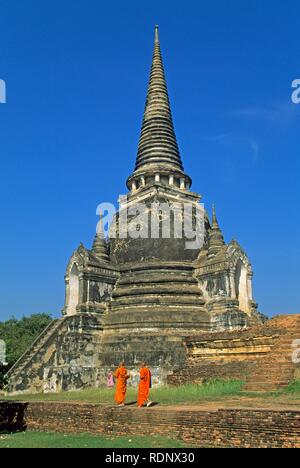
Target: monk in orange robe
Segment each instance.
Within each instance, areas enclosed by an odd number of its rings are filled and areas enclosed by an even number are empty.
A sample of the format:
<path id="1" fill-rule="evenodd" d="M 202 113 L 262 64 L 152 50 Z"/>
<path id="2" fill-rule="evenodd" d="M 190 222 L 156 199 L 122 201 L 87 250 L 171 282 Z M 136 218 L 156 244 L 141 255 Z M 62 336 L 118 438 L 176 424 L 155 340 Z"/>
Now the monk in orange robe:
<path id="1" fill-rule="evenodd" d="M 140 381 L 138 391 L 138 407 L 140 408 L 144 406 L 144 405 L 151 406 L 152 402 L 149 399 L 149 394 L 151 386 L 151 373 L 145 362 L 144 361 L 141 365 L 140 372 Z"/>
<path id="2" fill-rule="evenodd" d="M 116 387 L 115 400 L 119 406 L 125 406 L 125 401 L 127 389 L 127 381 L 130 377 L 130 376 L 127 372 L 127 370 L 124 362 L 121 362 L 118 369 L 117 370 L 114 375 L 115 376 L 117 380 Z"/>

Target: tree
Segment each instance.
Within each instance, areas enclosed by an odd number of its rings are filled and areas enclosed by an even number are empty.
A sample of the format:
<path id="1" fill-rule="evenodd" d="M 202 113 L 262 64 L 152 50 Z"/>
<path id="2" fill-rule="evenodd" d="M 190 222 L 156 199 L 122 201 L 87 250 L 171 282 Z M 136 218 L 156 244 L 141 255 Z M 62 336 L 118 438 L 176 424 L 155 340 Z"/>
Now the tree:
<path id="1" fill-rule="evenodd" d="M 35 314 L 28 317 L 24 317 L 19 320 L 13 317 L 7 321 L 3 322 L 0 322 L 0 339 L 5 340 L 7 353 L 6 360 L 9 368 L 13 365 L 32 343 L 37 338 L 53 319 L 50 314 Z"/>

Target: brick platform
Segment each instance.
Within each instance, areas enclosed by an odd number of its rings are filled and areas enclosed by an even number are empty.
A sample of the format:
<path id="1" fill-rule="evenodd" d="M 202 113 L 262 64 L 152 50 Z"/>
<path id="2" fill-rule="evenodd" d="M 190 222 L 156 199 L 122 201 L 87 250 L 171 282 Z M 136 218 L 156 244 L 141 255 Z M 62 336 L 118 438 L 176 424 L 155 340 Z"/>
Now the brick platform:
<path id="1" fill-rule="evenodd" d="M 201 407 L 163 407 L 159 406 L 148 409 L 138 409 L 134 407 L 116 408 L 101 405 L 72 403 L 42 402 L 33 402 L 28 404 L 0 402 L 0 430 L 5 430 L 5 421 L 1 420 L 4 414 L 10 414 L 10 424 L 12 412 L 18 415 L 23 414 L 28 430 L 67 433 L 81 433 L 85 432 L 96 435 L 105 435 L 109 437 L 137 435 L 143 435 L 162 436 L 180 439 L 192 446 L 200 447 L 271 448 L 300 448 L 300 411 L 260 409 L 228 409 L 222 408 L 214 410 Z"/>
<path id="2" fill-rule="evenodd" d="M 186 340 L 187 358 L 184 366 L 168 377 L 168 383 L 172 385 L 179 385 L 211 379 L 232 379 L 243 380 L 245 384 L 244 389 L 250 391 L 272 391 L 285 387 L 294 379 L 298 377 L 300 370 L 300 364 L 292 361 L 293 342 L 300 339 L 300 315 L 293 315 L 279 316 L 262 325 L 241 330 L 204 334 Z"/>

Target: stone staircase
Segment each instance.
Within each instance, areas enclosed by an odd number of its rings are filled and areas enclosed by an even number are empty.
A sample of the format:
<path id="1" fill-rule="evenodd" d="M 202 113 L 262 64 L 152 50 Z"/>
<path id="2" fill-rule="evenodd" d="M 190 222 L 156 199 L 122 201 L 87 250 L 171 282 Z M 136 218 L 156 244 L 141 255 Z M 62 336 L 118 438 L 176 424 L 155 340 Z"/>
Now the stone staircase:
<path id="1" fill-rule="evenodd" d="M 57 392 L 68 390 L 75 390 L 98 385 L 98 379 L 102 378 L 100 358 L 102 330 L 102 315 L 82 313 L 71 316 L 67 316 L 52 322 L 40 335 L 9 371 L 7 391 L 11 394 L 29 394 Z"/>
<path id="2" fill-rule="evenodd" d="M 292 344 L 294 340 L 300 339 L 300 315 L 289 315 L 280 317 L 272 321 L 281 332 L 273 348 L 269 354 L 262 359 L 257 361 L 248 375 L 246 381 L 244 388 L 245 391 L 274 391 L 287 386 L 294 378 L 297 367 L 300 368 L 300 364 L 295 364 L 292 359 L 293 349 Z"/>
<path id="3" fill-rule="evenodd" d="M 7 374 L 7 379 L 16 378 L 18 374 L 22 373 L 23 370 L 30 365 L 35 356 L 43 349 L 49 340 L 57 330 L 61 327 L 65 320 L 65 318 L 60 319 L 52 321 L 34 341 L 30 347 L 26 351 L 10 369 Z"/>

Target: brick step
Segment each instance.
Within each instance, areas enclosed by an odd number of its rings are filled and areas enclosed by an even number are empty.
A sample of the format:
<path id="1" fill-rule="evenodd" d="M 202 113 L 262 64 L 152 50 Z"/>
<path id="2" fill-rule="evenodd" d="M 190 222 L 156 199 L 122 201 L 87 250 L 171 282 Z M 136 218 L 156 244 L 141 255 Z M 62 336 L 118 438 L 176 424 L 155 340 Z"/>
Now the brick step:
<path id="1" fill-rule="evenodd" d="M 271 382 L 277 382 L 281 380 L 290 380 L 291 376 L 290 374 L 285 374 L 287 375 L 277 375 L 269 378 L 268 381 Z M 264 379 L 262 375 L 253 375 L 252 374 L 250 383 L 251 382 L 253 378 L 253 381 L 254 383 L 259 382 L 264 382 L 268 383 L 265 378 Z M 249 380 L 247 380 L 246 383 L 247 385 L 249 382 Z"/>
<path id="2" fill-rule="evenodd" d="M 193 295 L 192 294 L 183 296 L 179 294 L 175 295 L 164 294 L 156 295 L 158 294 L 153 295 L 149 294 L 150 295 L 139 295 L 123 297 L 119 297 L 113 298 L 110 304 L 110 307 L 112 310 L 121 306 L 141 305 L 141 299 L 144 305 L 147 304 L 158 304 L 163 305 L 176 304 L 180 303 L 180 305 L 194 305 L 196 302 L 200 305 L 204 303 L 204 301 L 199 301 L 199 296 Z"/>
<path id="3" fill-rule="evenodd" d="M 276 375 L 284 373 L 288 373 L 292 371 L 293 370 L 293 366 L 288 367 L 290 368 L 283 368 L 275 370 L 271 368 L 266 367 L 268 368 L 257 369 L 252 372 L 252 376 L 262 375 L 268 378 L 269 378 L 273 375 Z M 266 374 L 267 371 L 267 376 Z"/>
<path id="4" fill-rule="evenodd" d="M 277 380 L 278 379 L 269 381 L 271 382 L 267 382 L 264 380 L 260 381 L 257 379 L 253 379 L 253 382 L 250 381 L 246 382 L 243 388 L 245 390 L 249 390 L 253 391 L 262 389 L 267 390 L 274 390 L 288 386 L 291 380 L 291 376 L 288 377 L 290 378 L 283 379 L 281 378 Z"/>
<path id="5" fill-rule="evenodd" d="M 274 363 L 274 366 L 268 366 L 270 365 L 264 366 L 262 366 L 254 370 L 254 373 L 263 373 L 265 376 L 267 371 L 269 376 L 271 373 L 275 373 L 273 374 L 286 370 L 291 370 L 293 367 L 292 363 L 288 365 L 284 365 L 278 366 L 276 367 L 279 367 L 278 369 L 274 368 L 277 364 L 278 363 Z"/>
<path id="6" fill-rule="evenodd" d="M 263 388 L 280 387 L 284 387 L 289 384 L 289 380 L 281 380 L 279 381 L 267 383 L 265 382 L 259 382 L 259 381 L 247 384 L 244 385 L 244 389 L 248 389 L 248 391 L 251 387 L 253 389 L 258 387 L 260 388 L 265 387 Z"/>
<path id="7" fill-rule="evenodd" d="M 281 378 L 289 378 L 291 374 L 291 372 L 287 372 L 289 373 L 282 373 L 270 376 L 268 376 L 268 381 L 273 381 L 277 380 Z M 251 374 L 251 379 L 253 379 L 255 381 L 265 380 L 265 375 L 263 374 Z"/>
<path id="8" fill-rule="evenodd" d="M 275 381 L 280 379 L 281 378 L 287 379 L 290 377 L 291 373 L 291 372 L 282 374 L 284 373 L 274 375 L 268 377 L 268 381 Z M 265 376 L 264 374 L 252 374 L 251 377 L 255 382 L 258 381 L 262 380 L 266 381 Z"/>
<path id="9" fill-rule="evenodd" d="M 282 380 L 288 381 L 289 382 L 292 376 L 290 374 L 288 375 L 278 375 L 275 377 L 269 378 L 268 381 L 274 383 L 274 382 L 278 382 Z M 253 375 L 255 376 L 251 376 L 251 381 L 247 380 L 246 383 L 247 386 L 252 380 L 252 378 L 254 383 L 259 382 L 264 382 L 269 383 L 260 375 Z"/>
<path id="10" fill-rule="evenodd" d="M 273 359 L 272 357 L 272 360 L 268 361 L 268 365 L 267 362 L 265 365 L 267 368 L 269 364 L 270 368 L 272 366 L 275 364 L 286 366 L 292 363 L 292 362 L 291 358 L 287 358 L 283 360 L 282 358 L 280 359 Z"/>
<path id="11" fill-rule="evenodd" d="M 113 299 L 120 297 L 127 297 L 139 295 L 154 295 L 158 293 L 158 292 L 163 293 L 175 294 L 176 296 L 187 295 L 191 294 L 201 298 L 202 296 L 201 290 L 199 289 L 197 284 L 193 285 L 182 284 L 179 289 L 178 284 L 163 283 L 159 285 L 159 287 L 155 284 L 153 285 L 149 284 L 145 285 L 138 285 L 133 288 L 120 287 L 113 291 L 112 296 Z"/>
<path id="12" fill-rule="evenodd" d="M 245 383 L 245 385 L 246 387 L 259 385 L 272 386 L 275 384 L 278 385 L 287 385 L 285 384 L 289 383 L 289 379 L 284 378 L 281 376 L 282 377 L 276 380 L 277 381 L 271 380 L 268 382 L 262 379 L 263 380 L 259 380 L 259 379 L 252 382 Z"/>

